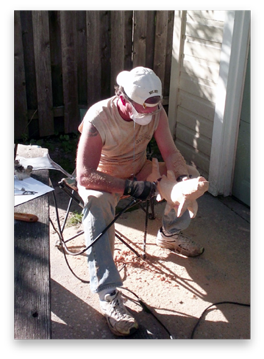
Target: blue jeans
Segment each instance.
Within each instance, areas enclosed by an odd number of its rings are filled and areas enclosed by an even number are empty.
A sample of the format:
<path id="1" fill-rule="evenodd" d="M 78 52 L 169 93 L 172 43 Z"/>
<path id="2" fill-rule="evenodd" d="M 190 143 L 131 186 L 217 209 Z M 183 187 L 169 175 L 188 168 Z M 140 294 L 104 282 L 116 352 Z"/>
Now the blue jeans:
<path id="1" fill-rule="evenodd" d="M 90 277 L 90 287 L 92 292 L 97 293 L 108 288 L 119 287 L 123 284 L 120 276 L 113 259 L 115 235 L 114 225 L 112 225 L 102 237 L 87 251 Z M 86 245 L 90 245 L 93 241 L 115 217 L 115 208 L 120 198 L 119 194 L 112 194 L 104 192 L 89 190 L 79 186 L 79 195 L 83 198 L 85 206 L 83 212 L 83 223 Z M 178 219 L 174 210 L 171 210 L 168 214 L 163 216 L 162 225 L 164 233 L 168 235 L 177 233 L 182 230 L 186 229 L 189 225 L 191 221 L 188 210 Z"/>

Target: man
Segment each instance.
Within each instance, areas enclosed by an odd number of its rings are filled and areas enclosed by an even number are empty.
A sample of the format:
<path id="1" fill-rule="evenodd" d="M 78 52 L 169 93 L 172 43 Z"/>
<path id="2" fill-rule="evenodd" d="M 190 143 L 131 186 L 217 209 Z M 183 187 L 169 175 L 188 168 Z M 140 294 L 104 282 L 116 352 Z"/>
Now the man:
<path id="1" fill-rule="evenodd" d="M 83 222 L 86 241 L 88 246 L 114 218 L 116 205 L 123 194 L 128 194 L 136 198 L 144 200 L 153 196 L 156 190 L 155 184 L 146 180 L 152 169 L 152 163 L 146 159 L 146 147 L 150 140 L 154 136 L 164 161 L 159 164 L 161 175 L 166 174 L 168 170 L 173 170 L 178 181 L 187 180 L 190 174 L 190 167 L 186 165 L 185 160 L 176 148 L 169 129 L 167 116 L 162 104 L 162 86 L 160 80 L 150 68 L 137 67 L 129 72 L 124 70 L 117 77 L 116 96 L 99 102 L 92 106 L 86 114 L 80 128 L 81 133 L 77 154 L 77 179 L 79 193 L 85 204 L 83 215 Z M 114 262 L 113 257 L 115 235 L 113 225 L 88 251 L 88 258 L 91 290 L 99 295 L 100 305 L 110 328 L 114 334 L 122 336 L 132 334 L 139 325 L 123 305 L 121 295 L 116 288 L 122 286 L 122 282 Z M 163 216 L 162 224 L 157 236 L 157 245 L 174 250 L 188 256 L 196 256 L 202 253 L 203 249 L 193 242 L 179 233 L 190 225 L 190 218 L 187 210 L 180 218 L 176 217 L 175 211 L 171 210 L 168 214 Z"/>

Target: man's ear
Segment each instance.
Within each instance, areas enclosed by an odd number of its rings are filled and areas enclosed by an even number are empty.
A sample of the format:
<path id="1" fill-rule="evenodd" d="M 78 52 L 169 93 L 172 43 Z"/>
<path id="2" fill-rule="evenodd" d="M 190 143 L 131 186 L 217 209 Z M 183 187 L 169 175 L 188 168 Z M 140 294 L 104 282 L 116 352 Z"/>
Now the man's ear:
<path id="1" fill-rule="evenodd" d="M 123 105 L 127 104 L 126 103 L 126 102 L 125 98 L 121 95 L 120 94 L 120 98 Z"/>

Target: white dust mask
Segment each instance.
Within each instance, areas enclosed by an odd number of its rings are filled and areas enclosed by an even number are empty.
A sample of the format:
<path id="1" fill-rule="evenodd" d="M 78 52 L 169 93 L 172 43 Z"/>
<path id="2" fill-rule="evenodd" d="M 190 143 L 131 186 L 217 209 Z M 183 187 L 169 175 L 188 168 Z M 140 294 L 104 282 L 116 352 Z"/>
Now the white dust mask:
<path id="1" fill-rule="evenodd" d="M 134 108 L 132 104 L 131 105 L 132 113 L 131 117 L 135 123 L 139 124 L 140 125 L 147 125 L 151 122 L 152 118 L 152 114 L 142 114 L 137 112 L 135 108 Z"/>

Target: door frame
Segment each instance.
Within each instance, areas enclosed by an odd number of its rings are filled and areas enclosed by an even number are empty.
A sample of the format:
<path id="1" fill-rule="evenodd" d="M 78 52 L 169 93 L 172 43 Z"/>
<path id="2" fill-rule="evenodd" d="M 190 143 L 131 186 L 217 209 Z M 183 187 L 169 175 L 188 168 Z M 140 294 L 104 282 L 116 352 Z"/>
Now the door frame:
<path id="1" fill-rule="evenodd" d="M 236 152 L 242 102 L 243 93 L 246 71 L 247 57 L 249 49 L 250 31 L 250 11 L 226 11 L 226 19 L 224 27 L 223 36 L 219 75 L 219 80 L 217 86 L 217 92 L 211 150 L 209 173 L 209 183 L 210 181 L 209 192 L 215 196 L 220 195 L 229 196 L 232 192 L 232 188 L 235 164 Z"/>

